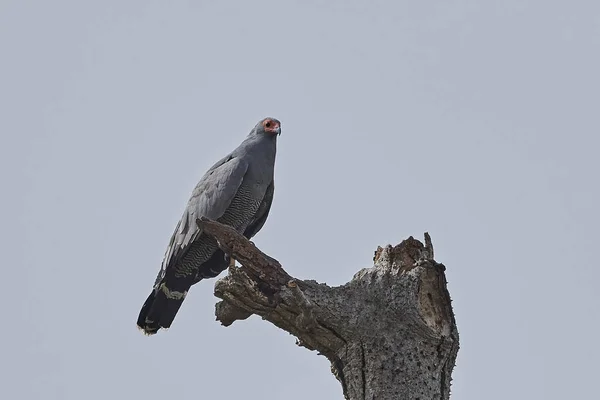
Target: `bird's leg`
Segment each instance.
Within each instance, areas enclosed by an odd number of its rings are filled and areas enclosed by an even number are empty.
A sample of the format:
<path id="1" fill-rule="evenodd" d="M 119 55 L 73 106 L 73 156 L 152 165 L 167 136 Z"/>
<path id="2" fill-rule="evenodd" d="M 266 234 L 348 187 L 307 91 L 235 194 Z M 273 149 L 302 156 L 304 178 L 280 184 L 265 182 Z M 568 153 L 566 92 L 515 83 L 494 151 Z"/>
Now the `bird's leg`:
<path id="1" fill-rule="evenodd" d="M 225 254 L 224 258 L 228 265 L 228 268 L 234 268 L 235 266 L 235 259 L 229 254 Z"/>

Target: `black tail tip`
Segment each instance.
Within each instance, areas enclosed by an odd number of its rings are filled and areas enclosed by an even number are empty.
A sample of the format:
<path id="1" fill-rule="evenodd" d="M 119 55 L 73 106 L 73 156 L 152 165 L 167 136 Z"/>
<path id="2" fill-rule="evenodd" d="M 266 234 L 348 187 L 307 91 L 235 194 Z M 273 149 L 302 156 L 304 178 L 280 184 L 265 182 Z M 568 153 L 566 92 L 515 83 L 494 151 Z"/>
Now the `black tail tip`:
<path id="1" fill-rule="evenodd" d="M 161 328 L 162 327 L 156 326 L 151 326 L 147 324 L 145 326 L 141 326 L 138 324 L 137 323 L 137 328 L 146 336 L 151 336 L 157 333 Z"/>
<path id="2" fill-rule="evenodd" d="M 152 291 L 144 303 L 140 311 L 137 322 L 137 327 L 147 335 L 152 335 L 157 333 L 161 329 L 166 329 L 170 327 L 187 293 L 188 286 L 185 291 L 170 290 L 163 282 L 157 289 Z"/>
<path id="3" fill-rule="evenodd" d="M 161 328 L 158 323 L 154 323 L 153 321 L 148 321 L 147 317 L 156 297 L 156 292 L 153 290 L 148 297 L 144 303 L 140 311 L 137 322 L 136 324 L 138 328 L 144 335 L 149 336 L 156 334 Z"/>

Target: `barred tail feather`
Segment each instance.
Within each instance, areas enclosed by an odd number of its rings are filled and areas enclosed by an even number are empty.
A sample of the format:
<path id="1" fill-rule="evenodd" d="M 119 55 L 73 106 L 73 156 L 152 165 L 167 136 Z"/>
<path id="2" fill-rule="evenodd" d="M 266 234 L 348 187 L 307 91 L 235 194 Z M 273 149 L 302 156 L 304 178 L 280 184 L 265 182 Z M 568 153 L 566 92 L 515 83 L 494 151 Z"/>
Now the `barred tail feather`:
<path id="1" fill-rule="evenodd" d="M 162 328 L 169 328 L 173 321 L 187 294 L 189 287 L 182 291 L 170 290 L 163 281 L 156 289 L 151 292 L 141 309 L 137 322 L 137 326 L 147 335 L 152 335 L 156 333 Z"/>
<path id="2" fill-rule="evenodd" d="M 137 322 L 137 326 L 147 335 L 152 335 L 158 332 L 162 328 L 169 328 L 171 325 L 191 286 L 197 283 L 203 279 L 216 277 L 230 265 L 231 258 L 220 250 L 216 250 L 207 261 L 200 265 L 194 275 L 183 277 L 169 276 L 159 275 L 155 288 L 150 294 L 144 303 L 140 311 Z"/>

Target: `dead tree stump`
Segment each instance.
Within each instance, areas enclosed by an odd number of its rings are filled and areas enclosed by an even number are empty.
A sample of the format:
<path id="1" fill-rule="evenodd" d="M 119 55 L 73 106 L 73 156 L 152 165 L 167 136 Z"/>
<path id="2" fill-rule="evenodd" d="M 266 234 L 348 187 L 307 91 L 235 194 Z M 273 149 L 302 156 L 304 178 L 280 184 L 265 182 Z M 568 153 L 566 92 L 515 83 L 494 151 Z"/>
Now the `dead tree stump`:
<path id="1" fill-rule="evenodd" d="M 313 281 L 296 279 L 287 274 L 278 261 L 263 253 L 244 237 L 231 228 L 212 221 L 203 219 L 197 221 L 203 230 L 217 240 L 222 249 L 241 264 L 241 268 L 231 267 L 227 276 L 217 281 L 214 294 L 223 300 L 216 305 L 216 318 L 226 326 L 255 314 L 297 337 L 297 344 L 320 353 L 329 359 L 332 371 L 341 384 L 345 399 L 353 400 L 364 399 L 384 400 L 399 399 L 426 400 L 449 399 L 451 376 L 459 346 L 458 333 L 445 280 L 445 266 L 434 261 L 430 236 L 425 233 L 425 244 L 411 237 L 396 246 L 379 247 L 375 253 L 374 266 L 360 271 L 345 286 L 333 287 Z"/>

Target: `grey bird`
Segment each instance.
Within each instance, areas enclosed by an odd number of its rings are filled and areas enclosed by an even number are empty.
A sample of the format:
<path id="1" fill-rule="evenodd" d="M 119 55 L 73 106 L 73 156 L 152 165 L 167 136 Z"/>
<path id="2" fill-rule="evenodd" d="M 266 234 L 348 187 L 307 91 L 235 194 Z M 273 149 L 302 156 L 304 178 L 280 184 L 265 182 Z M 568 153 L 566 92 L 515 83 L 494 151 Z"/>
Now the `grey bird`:
<path id="1" fill-rule="evenodd" d="M 234 150 L 211 167 L 200 180 L 194 190 L 181 219 L 177 225 L 168 246 L 152 291 L 143 305 L 136 324 L 145 334 L 150 335 L 157 333 L 159 329 L 170 327 L 191 286 L 206 278 L 215 277 L 229 266 L 230 257 L 219 249 L 217 242 L 203 233 L 196 223 L 196 219 L 203 217 L 231 226 L 249 239 L 262 229 L 270 210 L 274 192 L 274 170 L 277 137 L 281 134 L 281 124 L 276 118 L 265 118 L 256 124 L 244 141 Z"/>

